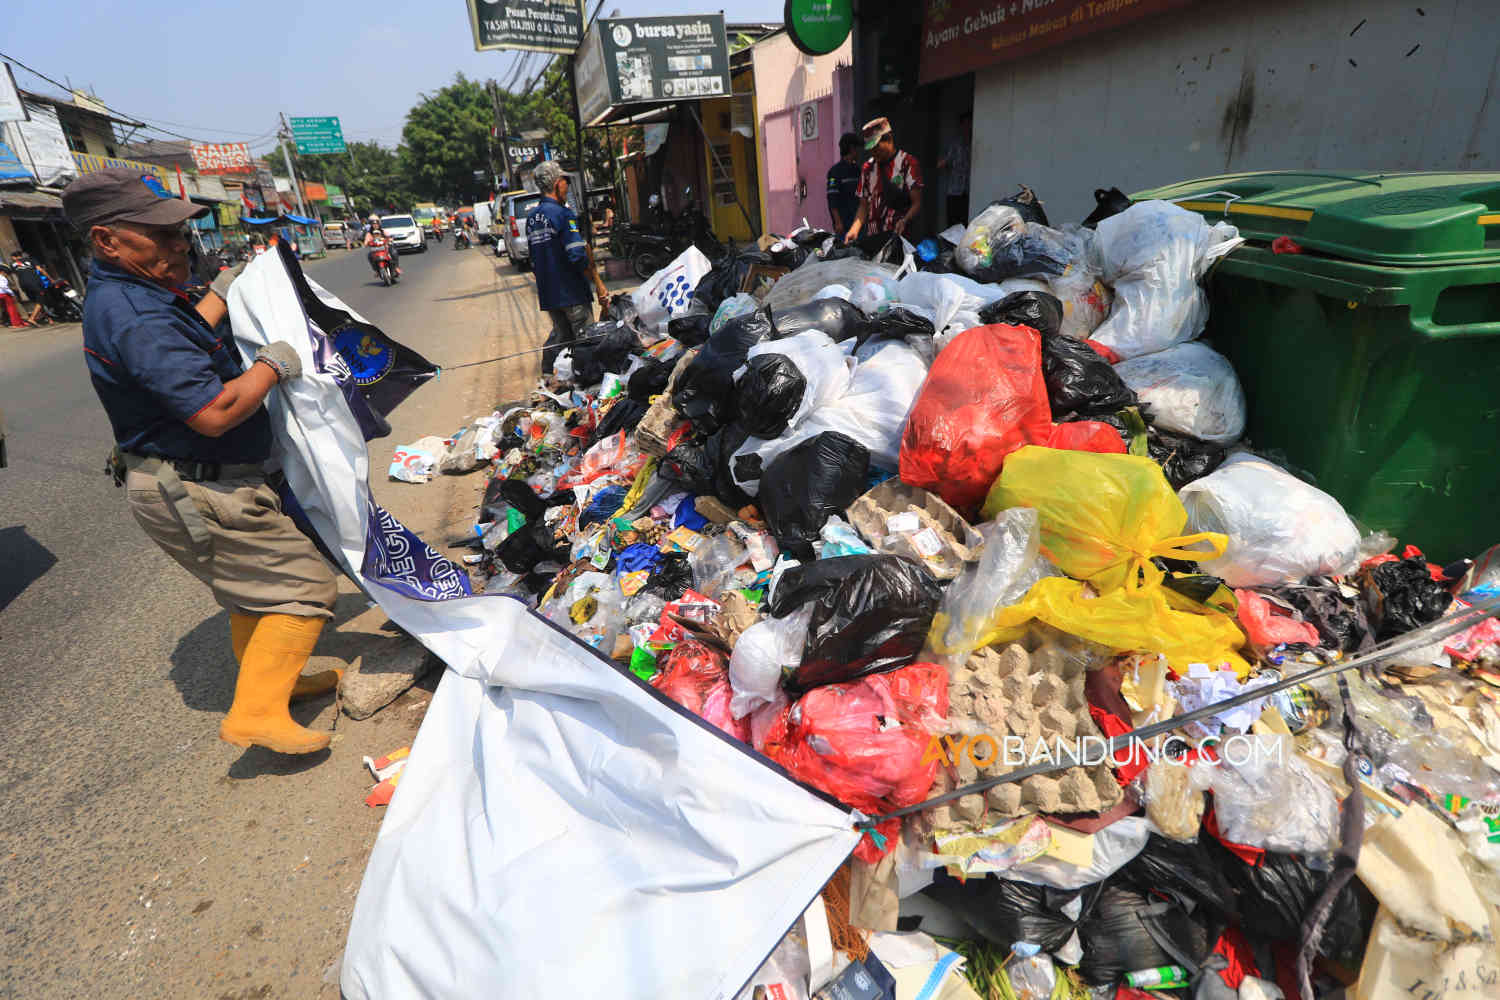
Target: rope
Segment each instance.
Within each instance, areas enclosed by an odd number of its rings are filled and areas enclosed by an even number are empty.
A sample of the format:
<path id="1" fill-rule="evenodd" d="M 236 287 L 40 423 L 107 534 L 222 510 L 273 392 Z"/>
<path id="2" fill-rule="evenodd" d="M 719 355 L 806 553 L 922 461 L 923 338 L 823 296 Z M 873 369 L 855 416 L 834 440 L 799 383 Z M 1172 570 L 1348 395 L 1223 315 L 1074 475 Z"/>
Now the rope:
<path id="1" fill-rule="evenodd" d="M 1380 646 L 1371 652 L 1331 664 L 1313 668 L 1282 680 L 1133 731 L 1106 741 L 1106 754 L 1112 758 L 1117 751 L 1128 748 L 1132 741 L 1146 740 L 1241 705 L 1260 700 L 1278 692 L 1352 669 L 1373 666 L 1398 654 L 1418 649 L 1467 629 L 1500 611 L 1500 598 L 1489 598 L 1456 615 L 1439 620 Z M 993 787 L 1073 767 L 1077 761 L 1061 760 L 1027 766 L 998 776 L 957 788 L 917 804 L 858 822 L 855 829 L 866 831 L 887 820 L 901 818 L 950 802 L 967 795 L 982 793 Z"/>
<path id="2" fill-rule="evenodd" d="M 438 366 L 439 372 L 455 370 L 509 360 L 543 352 L 554 348 L 560 349 L 587 342 L 598 342 L 603 338 L 599 335 L 593 335 L 573 339 L 573 340 L 547 344 L 496 357 L 446 366 Z"/>

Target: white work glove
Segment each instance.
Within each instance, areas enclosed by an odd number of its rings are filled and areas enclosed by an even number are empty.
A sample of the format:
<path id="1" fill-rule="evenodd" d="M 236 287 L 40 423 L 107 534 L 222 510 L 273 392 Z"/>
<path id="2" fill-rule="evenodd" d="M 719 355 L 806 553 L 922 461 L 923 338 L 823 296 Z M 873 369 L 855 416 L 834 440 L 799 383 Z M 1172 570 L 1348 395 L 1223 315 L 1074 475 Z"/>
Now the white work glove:
<path id="1" fill-rule="evenodd" d="M 254 361 L 268 364 L 277 373 L 278 383 L 302 376 L 301 360 L 294 347 L 287 342 L 277 341 L 261 347 L 256 353 Z"/>
<path id="2" fill-rule="evenodd" d="M 233 282 L 245 269 L 247 262 L 242 261 L 232 267 L 220 272 L 211 283 L 210 289 L 226 302 L 230 286 Z"/>

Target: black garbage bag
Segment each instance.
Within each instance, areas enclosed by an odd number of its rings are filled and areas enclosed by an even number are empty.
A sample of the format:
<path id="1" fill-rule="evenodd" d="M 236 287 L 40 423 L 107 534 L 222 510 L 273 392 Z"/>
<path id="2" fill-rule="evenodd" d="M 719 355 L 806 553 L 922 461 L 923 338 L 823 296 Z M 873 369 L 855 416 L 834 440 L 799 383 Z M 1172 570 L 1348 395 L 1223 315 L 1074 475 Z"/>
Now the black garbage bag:
<path id="1" fill-rule="evenodd" d="M 745 372 L 735 385 L 735 411 L 738 415 L 737 423 L 756 436 L 767 439 L 778 437 L 784 433 L 803 400 L 807 386 L 806 378 L 791 359 L 782 354 L 766 353 L 749 360 Z"/>
<path id="2" fill-rule="evenodd" d="M 509 571 L 520 574 L 531 574 L 537 565 L 547 561 L 567 565 L 570 555 L 570 546 L 566 541 L 558 542 L 554 537 L 552 529 L 546 525 L 540 517 L 534 519 L 528 515 L 527 522 L 503 540 L 495 550 L 496 556 Z"/>
<path id="3" fill-rule="evenodd" d="M 733 419 L 733 396 L 734 374 L 745 362 L 749 348 L 773 335 L 773 329 L 768 310 L 760 310 L 729 319 L 709 338 L 679 377 L 672 398 L 674 408 L 704 433 L 711 433 Z"/>
<path id="4" fill-rule="evenodd" d="M 913 662 L 923 646 L 942 593 L 941 585 L 922 566 L 911 560 L 888 554 L 863 554 L 810 561 L 787 570 L 778 581 L 770 610 L 778 618 L 810 602 L 813 606 L 802 662 L 786 686 L 797 694 L 821 685 L 849 681 L 866 675 L 893 670 Z"/>
<path id="5" fill-rule="evenodd" d="M 1221 871 L 1236 893 L 1241 925 L 1250 936 L 1268 941 L 1300 941 L 1302 923 L 1310 907 L 1318 900 L 1333 873 L 1311 869 L 1297 855 L 1267 851 L 1260 865 L 1251 866 L 1215 840 L 1207 846 L 1219 857 Z M 1378 904 L 1359 880 L 1354 879 L 1339 893 L 1318 946 L 1319 953 L 1337 958 L 1355 957 L 1354 967 L 1370 932 Z"/>
<path id="6" fill-rule="evenodd" d="M 833 248 L 823 255 L 823 260 L 830 261 L 844 259 L 855 259 L 866 260 L 870 257 L 857 246 L 850 245 Z"/>
<path id="7" fill-rule="evenodd" d="M 856 239 L 854 243 L 866 258 L 874 262 L 899 266 L 905 262 L 905 248 L 899 235 L 887 232 L 868 233 Z"/>
<path id="8" fill-rule="evenodd" d="M 1269 593 L 1295 607 L 1317 630 L 1323 647 L 1346 652 L 1362 652 L 1375 646 L 1375 633 L 1360 602 L 1345 597 L 1339 587 L 1331 583 L 1287 585 L 1269 589 Z"/>
<path id="9" fill-rule="evenodd" d="M 1042 331 L 1042 359 L 1044 380 L 1054 421 L 1060 422 L 1073 418 L 1092 418 L 1109 415 L 1138 404 L 1137 394 L 1126 385 L 1110 363 L 1087 343 L 1053 332 Z M 1040 294 L 1024 292 L 1020 295 Z"/>
<path id="10" fill-rule="evenodd" d="M 703 439 L 696 436 L 691 436 L 672 447 L 659 463 L 657 474 L 659 478 L 693 494 L 712 494 L 714 487 L 714 466 Z"/>
<path id="11" fill-rule="evenodd" d="M 1077 924 L 1060 910 L 1082 893 L 1091 893 L 1091 889 L 1063 890 L 995 877 L 980 877 L 961 882 L 939 869 L 932 883 L 921 891 L 925 895 L 949 909 L 981 937 L 1007 950 L 1020 941 L 1040 945 L 1044 951 L 1054 951 L 1066 945 Z"/>
<path id="12" fill-rule="evenodd" d="M 709 338 L 710 327 L 714 312 L 706 308 L 696 297 L 688 308 L 669 320 L 668 325 L 668 334 L 680 343 L 688 347 L 699 346 Z"/>
<path id="13" fill-rule="evenodd" d="M 955 248 L 945 243 L 933 259 L 918 266 L 920 270 L 941 274 L 954 273 L 960 271 L 955 258 Z"/>
<path id="14" fill-rule="evenodd" d="M 1050 226 L 1043 204 L 1032 189 L 1025 185 L 1021 185 L 1018 191 L 1010 197 L 993 201 L 991 205 L 1007 206 L 1017 211 L 1025 222 L 1039 224 L 1043 226 Z"/>
<path id="15" fill-rule="evenodd" d="M 1384 562 L 1363 570 L 1356 576 L 1361 592 L 1361 602 L 1369 622 L 1374 626 L 1376 642 L 1382 642 L 1435 621 L 1443 615 L 1453 600 L 1452 595 L 1438 582 L 1431 578 L 1425 560 L 1418 558 Z"/>
<path id="16" fill-rule="evenodd" d="M 999 323 L 1029 326 L 1045 336 L 1058 334 L 1063 318 L 1063 305 L 1057 298 L 1049 293 L 1032 290 L 1027 290 L 1010 294 L 994 302 L 984 305 L 978 312 L 980 320 L 986 325 Z"/>
<path id="17" fill-rule="evenodd" d="M 1207 837 L 1193 843 L 1182 843 L 1153 833 L 1140 853 L 1116 873 L 1111 882 L 1133 888 L 1147 895 L 1157 894 L 1176 899 L 1189 907 L 1201 907 L 1211 912 L 1221 924 L 1226 925 L 1234 919 L 1237 909 L 1235 891 L 1223 874 L 1219 855 L 1206 843 Z"/>
<path id="18" fill-rule="evenodd" d="M 1220 445 L 1153 426 L 1148 433 L 1148 447 L 1151 458 L 1162 466 L 1165 476 L 1174 489 L 1180 489 L 1188 483 L 1204 477 L 1219 467 L 1227 457 L 1227 449 Z"/>
<path id="19" fill-rule="evenodd" d="M 649 403 L 653 397 L 665 392 L 674 364 L 647 357 L 627 381 L 627 392 L 630 399 L 642 403 Z"/>
<path id="20" fill-rule="evenodd" d="M 770 255 L 753 247 L 727 255 L 715 264 L 696 286 L 693 299 L 695 304 L 701 304 L 711 316 L 723 301 L 741 290 L 751 268 L 758 264 L 771 264 Z"/>
<path id="21" fill-rule="evenodd" d="M 769 253 L 773 265 L 794 270 L 802 265 L 812 253 L 809 247 L 795 241 L 783 240 L 773 245 Z"/>
<path id="22" fill-rule="evenodd" d="M 771 311 L 772 339 L 782 339 L 811 330 L 821 331 L 837 342 L 853 337 L 858 337 L 868 323 L 861 309 L 840 298 L 819 298 L 795 307 Z"/>
<path id="23" fill-rule="evenodd" d="M 1132 203 L 1129 197 L 1116 187 L 1108 189 L 1096 189 L 1094 193 L 1096 206 L 1082 222 L 1083 227 L 1094 229 L 1101 220 L 1126 211 Z"/>
<path id="24" fill-rule="evenodd" d="M 1090 985 L 1109 985 L 1119 983 L 1126 973 L 1160 966 L 1182 964 L 1182 958 L 1196 966 L 1209 952 L 1216 938 L 1210 939 L 1198 913 L 1191 914 L 1175 900 L 1154 898 L 1112 880 L 1106 882 L 1078 927 L 1083 954 L 1078 970 L 1083 981 Z"/>
<path id="25" fill-rule="evenodd" d="M 628 365 L 631 354 L 641 349 L 639 338 L 632 328 L 613 319 L 593 324 L 585 330 L 582 340 L 571 347 L 575 386 L 586 387 L 598 384 L 607 372 L 623 372 Z"/>
<path id="26" fill-rule="evenodd" d="M 687 553 L 679 552 L 664 553 L 652 571 L 642 591 L 658 596 L 668 603 L 680 599 L 686 590 L 694 586 L 694 577 Z"/>
<path id="27" fill-rule="evenodd" d="M 648 405 L 632 398 L 621 398 L 614 404 L 600 421 L 594 432 L 594 441 L 605 439 L 621 431 L 632 432 L 648 410 Z"/>
<path id="28" fill-rule="evenodd" d="M 709 438 L 706 447 L 714 467 L 714 495 L 732 510 L 738 510 L 753 503 L 753 499 L 738 486 L 731 473 L 731 460 L 734 454 L 752 434 L 738 422 L 725 427 Z"/>
<path id="29" fill-rule="evenodd" d="M 800 559 L 812 559 L 812 545 L 829 517 L 840 514 L 865 491 L 869 462 L 868 448 L 840 432 L 826 431 L 804 441 L 780 454 L 765 467 L 760 483 L 760 505 L 768 526 L 781 549 Z"/>
<path id="30" fill-rule="evenodd" d="M 498 485 L 498 498 L 522 513 L 528 522 L 540 519 L 551 504 L 539 497 L 524 480 L 507 478 L 502 480 L 492 480 L 486 489 L 485 504 L 491 503 L 490 488 Z"/>
<path id="31" fill-rule="evenodd" d="M 895 306 L 878 313 L 865 321 L 857 340 L 859 347 L 872 340 L 900 339 L 911 342 L 912 338 L 923 339 L 930 343 L 936 332 L 932 322 L 899 306 Z"/>

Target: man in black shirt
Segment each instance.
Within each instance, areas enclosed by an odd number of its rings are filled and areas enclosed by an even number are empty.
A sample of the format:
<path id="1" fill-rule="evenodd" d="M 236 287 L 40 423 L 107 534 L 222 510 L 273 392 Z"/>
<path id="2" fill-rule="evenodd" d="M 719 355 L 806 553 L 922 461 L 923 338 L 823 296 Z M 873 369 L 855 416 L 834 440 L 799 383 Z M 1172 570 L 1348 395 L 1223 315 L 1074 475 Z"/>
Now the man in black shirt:
<path id="1" fill-rule="evenodd" d="M 862 144 L 859 136 L 852 132 L 842 135 L 839 142 L 841 159 L 829 168 L 826 179 L 827 203 L 833 225 L 833 231 L 841 237 L 846 232 L 853 221 L 858 208 L 858 189 L 860 174 L 858 155 Z"/>

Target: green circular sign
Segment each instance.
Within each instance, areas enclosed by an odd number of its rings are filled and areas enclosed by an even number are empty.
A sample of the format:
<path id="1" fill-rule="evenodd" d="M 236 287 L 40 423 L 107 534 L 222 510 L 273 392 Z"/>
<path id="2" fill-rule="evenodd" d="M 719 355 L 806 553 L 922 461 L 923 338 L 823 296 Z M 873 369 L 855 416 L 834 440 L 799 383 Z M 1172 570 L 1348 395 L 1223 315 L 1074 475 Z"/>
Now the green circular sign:
<path id="1" fill-rule="evenodd" d="M 839 48 L 849 36 L 853 23 L 852 0 L 787 0 L 784 12 L 784 20 L 789 36 L 798 49 L 810 55 L 825 55 Z"/>

